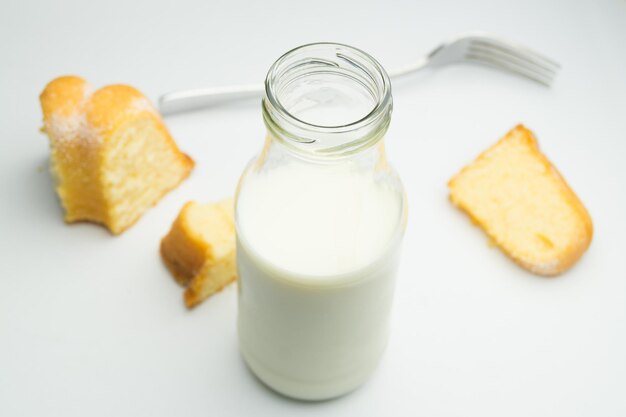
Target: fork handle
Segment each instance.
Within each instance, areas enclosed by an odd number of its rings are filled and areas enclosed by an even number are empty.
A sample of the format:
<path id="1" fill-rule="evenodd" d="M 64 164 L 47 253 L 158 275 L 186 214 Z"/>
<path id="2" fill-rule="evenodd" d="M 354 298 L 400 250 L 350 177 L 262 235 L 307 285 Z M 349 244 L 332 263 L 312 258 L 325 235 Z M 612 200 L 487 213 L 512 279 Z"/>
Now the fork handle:
<path id="1" fill-rule="evenodd" d="M 238 85 L 218 87 L 192 89 L 172 92 L 162 95 L 159 99 L 159 109 L 163 115 L 190 111 L 221 104 L 228 101 L 261 97 L 264 90 L 264 84 L 246 84 L 244 85 Z"/>
<path id="2" fill-rule="evenodd" d="M 395 79 L 418 71 L 424 68 L 428 65 L 429 61 L 429 57 L 424 57 L 420 59 L 404 66 L 395 68 L 389 71 L 388 70 L 388 74 L 391 79 Z"/>
<path id="3" fill-rule="evenodd" d="M 256 98 L 260 98 L 264 91 L 264 84 L 247 84 L 245 85 L 238 85 L 207 88 L 192 89 L 173 92 L 162 95 L 159 99 L 159 109 L 164 115 L 195 110 L 221 104 L 228 101 L 235 100 Z M 413 63 L 395 69 L 389 72 L 390 78 L 397 78 L 417 71 L 425 67 L 428 63 L 428 58 L 424 58 Z"/>

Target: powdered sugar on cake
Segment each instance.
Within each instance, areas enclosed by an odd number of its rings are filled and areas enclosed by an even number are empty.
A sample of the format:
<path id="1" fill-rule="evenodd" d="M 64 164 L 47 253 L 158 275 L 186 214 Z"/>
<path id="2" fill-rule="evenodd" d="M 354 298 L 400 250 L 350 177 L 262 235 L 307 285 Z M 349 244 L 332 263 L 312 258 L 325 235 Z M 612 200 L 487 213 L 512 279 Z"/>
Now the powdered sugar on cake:
<path id="1" fill-rule="evenodd" d="M 150 102 L 145 98 L 137 98 L 131 102 L 130 106 L 129 106 L 131 111 L 138 113 L 145 112 L 156 113 L 155 109 L 154 108 Z"/>
<path id="2" fill-rule="evenodd" d="M 85 83 L 83 91 L 83 100 L 79 108 L 68 116 L 64 116 L 54 112 L 45 125 L 46 130 L 54 141 L 60 145 L 67 144 L 72 141 L 80 140 L 88 144 L 90 143 L 97 144 L 101 143 L 101 138 L 93 128 L 88 124 L 85 113 L 82 109 L 83 105 L 88 101 L 95 90 L 91 84 Z"/>
<path id="3" fill-rule="evenodd" d="M 87 123 L 86 116 L 83 111 L 77 111 L 68 116 L 62 116 L 56 113 L 51 116 L 45 127 L 51 138 L 57 143 L 63 145 L 71 141 L 80 140 L 86 143 L 100 144 L 101 138 L 93 128 Z"/>

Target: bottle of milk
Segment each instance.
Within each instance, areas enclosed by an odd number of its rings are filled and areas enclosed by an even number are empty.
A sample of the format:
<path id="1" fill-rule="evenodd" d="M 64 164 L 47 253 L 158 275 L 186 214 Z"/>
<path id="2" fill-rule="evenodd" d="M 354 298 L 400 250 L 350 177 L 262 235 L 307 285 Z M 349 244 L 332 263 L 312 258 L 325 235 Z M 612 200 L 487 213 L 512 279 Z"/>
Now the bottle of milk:
<path id="1" fill-rule="evenodd" d="M 322 400 L 342 395 L 360 386 L 374 370 L 386 346 L 395 279 L 407 216 L 406 199 L 401 181 L 386 159 L 383 139 L 390 122 L 392 107 L 391 87 L 388 76 L 380 64 L 365 52 L 342 44 L 318 43 L 303 46 L 290 51 L 277 60 L 268 71 L 262 109 L 267 131 L 264 147 L 242 174 L 236 198 L 237 261 L 239 274 L 238 325 L 240 350 L 248 366 L 259 379 L 276 391 L 290 397 L 307 400 Z"/>

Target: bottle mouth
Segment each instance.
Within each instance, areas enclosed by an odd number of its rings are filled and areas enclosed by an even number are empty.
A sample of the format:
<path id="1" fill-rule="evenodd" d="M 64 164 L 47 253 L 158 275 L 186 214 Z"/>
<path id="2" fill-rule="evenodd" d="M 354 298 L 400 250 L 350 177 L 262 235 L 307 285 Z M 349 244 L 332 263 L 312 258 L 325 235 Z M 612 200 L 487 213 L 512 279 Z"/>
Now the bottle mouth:
<path id="1" fill-rule="evenodd" d="M 263 114 L 266 125 L 275 138 L 279 139 L 288 146 L 304 153 L 326 155 L 352 153 L 372 145 L 382 138 L 389 125 L 392 108 L 391 85 L 387 74 L 382 66 L 370 55 L 354 47 L 336 43 L 314 43 L 295 48 L 281 56 L 269 69 L 265 83 L 265 95 L 263 101 Z"/>

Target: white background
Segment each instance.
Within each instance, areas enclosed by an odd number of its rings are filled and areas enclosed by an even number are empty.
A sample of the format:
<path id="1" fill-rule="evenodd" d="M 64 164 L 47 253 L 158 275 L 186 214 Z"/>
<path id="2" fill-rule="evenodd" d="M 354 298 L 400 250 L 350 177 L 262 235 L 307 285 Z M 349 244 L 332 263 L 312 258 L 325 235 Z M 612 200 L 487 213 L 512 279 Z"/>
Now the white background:
<path id="1" fill-rule="evenodd" d="M 0 416 L 301 416 L 626 416 L 626 1 L 406 1 L 401 3 L 353 1 L 139 1 L 1 1 L 0 17 Z M 291 47 L 314 41 L 338 41 L 364 48 L 389 68 L 420 56 L 451 35 L 471 28 L 492 31 L 541 51 L 564 65 L 553 90 L 489 69 L 464 65 L 421 74 L 394 84 L 395 110 L 387 144 L 389 155 L 404 180 L 410 200 L 410 217 L 394 307 L 390 345 L 377 373 L 363 388 L 344 398 L 324 403 L 302 403 L 284 399 L 266 389 L 247 371 L 238 353 L 236 334 L 236 291 L 233 285 L 192 311 L 184 309 L 181 292 L 160 261 L 157 246 L 184 202 L 193 199 L 204 202 L 230 195 L 245 164 L 260 147 L 264 132 L 258 100 L 165 119 L 180 147 L 198 161 L 193 175 L 119 238 L 104 229 L 90 224 L 65 225 L 47 170 L 48 143 L 38 131 L 42 121 L 37 96 L 51 78 L 64 74 L 80 74 L 99 86 L 120 81 L 136 86 L 154 100 L 162 93 L 181 88 L 261 81 L 273 60 Z M 557 278 L 546 279 L 526 273 L 489 245 L 484 235 L 447 201 L 446 182 L 454 173 L 520 121 L 536 132 L 541 146 L 590 210 L 596 231 L 590 250 L 572 270 Z"/>

